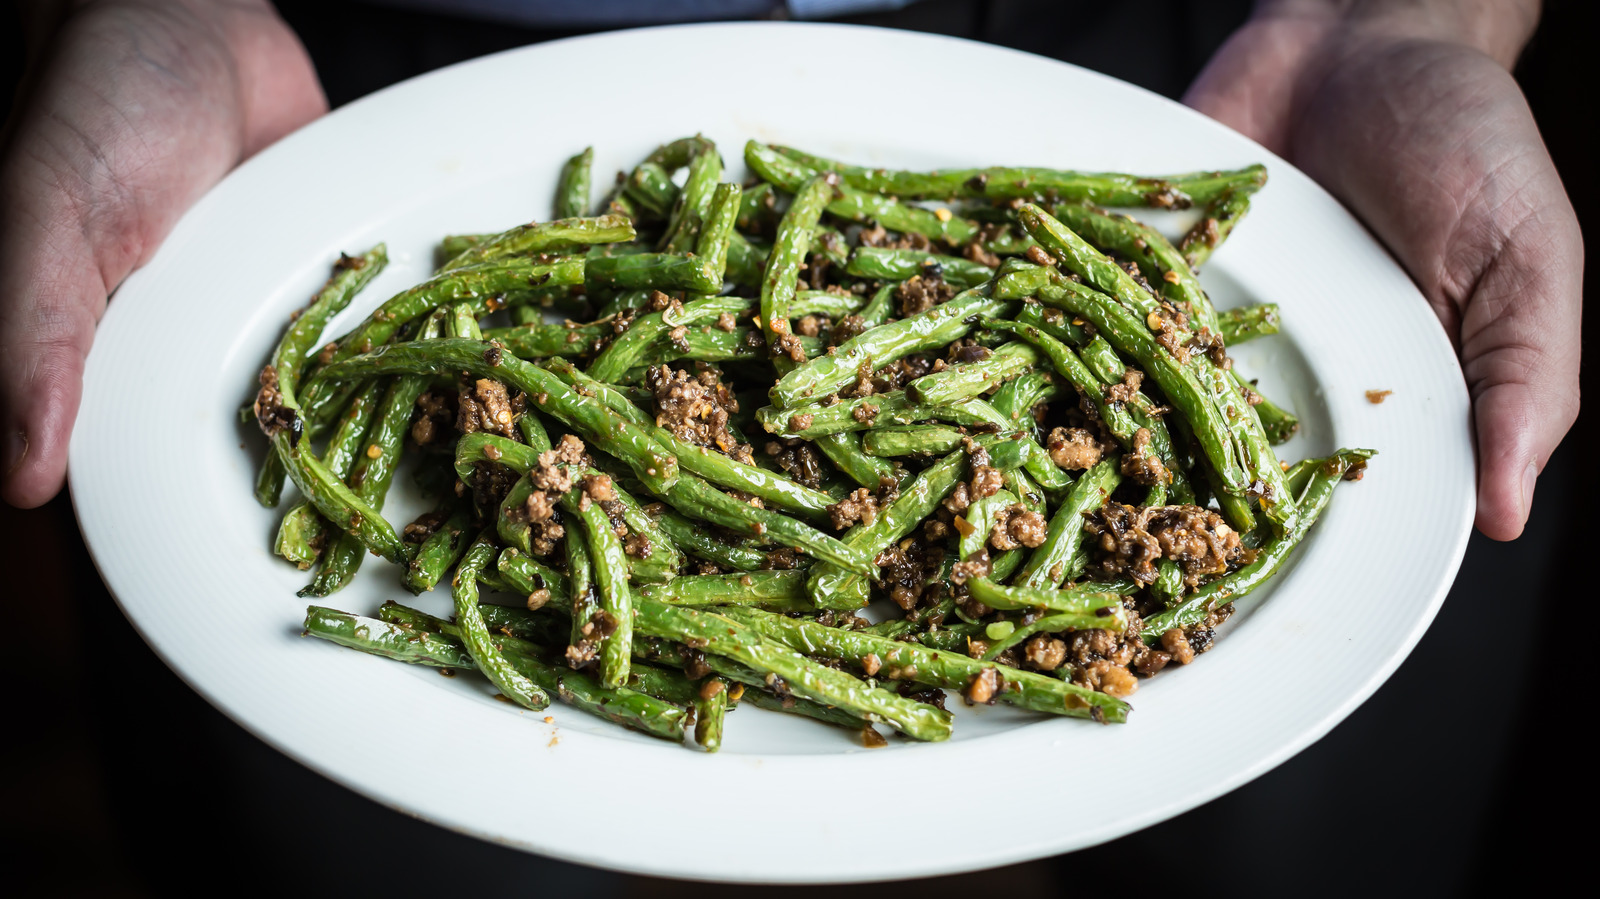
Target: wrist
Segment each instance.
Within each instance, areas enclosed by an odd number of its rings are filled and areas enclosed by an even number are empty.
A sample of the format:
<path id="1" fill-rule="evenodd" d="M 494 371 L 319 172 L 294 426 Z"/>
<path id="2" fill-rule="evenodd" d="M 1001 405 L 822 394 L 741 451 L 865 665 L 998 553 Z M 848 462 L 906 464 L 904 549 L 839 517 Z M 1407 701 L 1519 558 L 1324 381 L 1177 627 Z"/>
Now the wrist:
<path id="1" fill-rule="evenodd" d="M 1293 19 L 1353 38 L 1434 41 L 1459 45 L 1484 53 L 1509 71 L 1532 35 L 1540 17 L 1541 0 L 1258 0 L 1253 18 Z"/>

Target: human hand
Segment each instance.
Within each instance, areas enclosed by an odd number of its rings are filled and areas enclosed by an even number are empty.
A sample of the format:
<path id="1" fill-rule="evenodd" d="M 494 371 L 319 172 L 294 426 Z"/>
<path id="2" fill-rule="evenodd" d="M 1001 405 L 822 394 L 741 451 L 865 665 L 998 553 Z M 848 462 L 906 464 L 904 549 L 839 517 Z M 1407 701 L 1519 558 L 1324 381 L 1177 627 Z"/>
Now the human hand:
<path id="1" fill-rule="evenodd" d="M 130 272 L 149 260 L 183 212 L 241 160 L 326 111 L 326 102 L 304 49 L 267 0 L 106 0 L 68 4 L 35 3 L 25 9 L 42 38 L 33 48 L 37 64 L 30 73 L 32 89 L 17 105 L 0 169 L 0 493 L 12 505 L 31 508 L 49 500 L 63 485 L 68 441 L 78 407 L 84 362 L 108 297 Z"/>
<path id="2" fill-rule="evenodd" d="M 1583 250 L 1577 219 L 1519 88 L 1508 72 L 1538 19 L 1537 1 L 1448 0 L 1340 2 L 1333 0 L 1267 0 L 1214 57 L 1184 98 L 1186 103 L 1258 140 L 1317 179 L 1364 221 L 1407 268 L 1457 347 L 1473 403 L 1479 472 L 1477 527 L 1493 540 L 1519 537 L 1528 516 L 1537 475 L 1578 414 Z"/>

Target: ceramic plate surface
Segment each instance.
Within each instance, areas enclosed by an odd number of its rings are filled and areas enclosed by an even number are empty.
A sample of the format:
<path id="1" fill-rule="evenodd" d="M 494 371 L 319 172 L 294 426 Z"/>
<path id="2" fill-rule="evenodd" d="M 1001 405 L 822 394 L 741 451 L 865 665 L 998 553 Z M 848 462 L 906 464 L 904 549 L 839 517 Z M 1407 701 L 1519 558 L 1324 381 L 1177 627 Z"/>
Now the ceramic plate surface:
<path id="1" fill-rule="evenodd" d="M 1199 114 L 1122 82 L 1040 57 L 950 39 L 837 25 L 737 24 L 639 30 L 556 42 L 476 60 L 389 88 L 316 122 L 241 166 L 188 213 L 154 259 L 119 290 L 96 336 L 70 456 L 71 489 L 83 531 L 104 579 L 149 644 L 197 691 L 263 739 L 316 770 L 383 803 L 465 833 L 573 861 L 648 874 L 737 881 L 843 881 L 932 875 L 992 866 L 1088 846 L 1178 814 L 1260 775 L 1323 735 L 1383 683 L 1417 641 L 1443 599 L 1460 561 L 1474 513 L 1467 395 L 1451 348 L 1429 308 L 1402 270 L 1335 200 L 1284 161 Z M 1142 683 L 1126 726 L 1038 718 L 1003 707 L 960 709 L 951 741 L 865 750 L 840 730 L 747 707 L 730 716 L 724 750 L 714 757 L 636 735 L 558 705 L 538 715 L 493 700 L 486 682 L 384 661 L 299 636 L 305 576 L 269 552 L 279 512 L 258 507 L 250 490 L 264 441 L 235 417 L 289 315 L 320 285 L 336 255 L 387 240 L 394 262 L 332 327 L 337 334 L 387 296 L 426 277 L 437 238 L 547 217 L 561 161 L 592 143 L 597 189 L 663 141 L 699 131 L 717 140 L 735 178 L 745 139 L 776 141 L 863 163 L 925 167 L 1024 164 L 1156 174 L 1266 162 L 1272 180 L 1202 278 L 1220 306 L 1269 300 L 1282 304 L 1284 334 L 1239 347 L 1239 365 L 1304 419 L 1303 433 L 1280 452 L 1291 460 L 1351 445 L 1381 450 L 1363 482 L 1341 486 L 1323 520 L 1270 589 L 1247 600 L 1202 662 Z M 1028 795 L 1006 805 L 1006 827 L 965 826 L 949 838 L 884 842 L 884 822 L 956 812 L 924 787 L 942 781 Z M 409 601 L 392 567 L 370 558 L 358 580 L 330 604 L 369 615 L 387 597 Z M 917 95 L 864 87 L 864 60 L 894 72 L 894 84 L 938 86 L 938 114 Z M 388 518 L 402 523 L 420 509 L 414 496 L 391 499 Z M 461 770 L 493 767 L 478 789 L 461 789 Z M 443 590 L 420 600 L 430 612 L 449 608 Z M 1386 404 L 1368 404 L 1366 389 L 1393 389 Z M 642 808 L 671 804 L 675 826 Z"/>

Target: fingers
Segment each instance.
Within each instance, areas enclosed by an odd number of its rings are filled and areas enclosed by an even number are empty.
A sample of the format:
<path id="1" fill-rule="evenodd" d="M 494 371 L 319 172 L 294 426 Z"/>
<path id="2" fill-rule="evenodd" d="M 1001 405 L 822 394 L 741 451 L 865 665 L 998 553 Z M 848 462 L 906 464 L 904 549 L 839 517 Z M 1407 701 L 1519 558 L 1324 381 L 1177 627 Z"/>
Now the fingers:
<path id="1" fill-rule="evenodd" d="M 0 168 L 0 498 L 26 508 L 44 503 L 60 489 L 65 475 L 67 446 L 78 406 L 85 359 L 109 294 L 134 268 L 148 260 L 184 211 L 245 155 L 326 109 L 303 49 L 267 4 L 129 2 L 97 4 L 67 20 L 22 112 Z"/>

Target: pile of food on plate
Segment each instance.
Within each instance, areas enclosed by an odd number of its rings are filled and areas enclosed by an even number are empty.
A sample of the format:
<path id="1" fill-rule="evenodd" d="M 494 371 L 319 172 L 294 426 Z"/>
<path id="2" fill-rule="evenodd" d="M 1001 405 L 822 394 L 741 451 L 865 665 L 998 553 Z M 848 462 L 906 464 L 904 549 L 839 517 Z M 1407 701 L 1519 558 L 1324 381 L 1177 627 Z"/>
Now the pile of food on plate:
<path id="1" fill-rule="evenodd" d="M 1207 652 L 1233 601 L 1268 581 L 1314 525 L 1340 481 L 1358 479 L 1373 452 L 1353 449 L 1287 466 L 1273 452 L 1299 424 L 1234 367 L 1227 348 L 1278 330 L 1275 304 L 1216 311 L 1194 274 L 1239 223 L 1266 177 L 1262 167 L 1161 177 L 1004 167 L 919 173 L 853 166 L 753 140 L 744 147 L 750 181 L 728 184 L 716 145 L 695 136 L 663 145 L 617 182 L 591 218 L 591 151 L 562 168 L 553 221 L 443 239 L 436 275 L 380 304 L 350 332 L 326 342 L 322 330 L 386 264 L 384 247 L 340 260 L 329 282 L 293 321 L 265 369 L 251 411 L 272 445 L 256 485 L 260 502 L 276 506 L 286 476 L 302 496 L 281 518 L 275 552 L 314 574 L 301 596 L 326 597 L 348 584 L 369 552 L 396 564 L 413 594 L 447 583 L 456 613 L 450 621 L 389 601 L 371 619 L 312 605 L 305 632 L 398 661 L 482 672 L 508 700 L 538 711 L 554 698 L 643 733 L 717 750 L 727 712 L 745 704 L 814 718 L 882 746 L 881 724 L 915 740 L 945 740 L 953 729 L 943 690 L 1044 713 L 1121 723 L 1138 680 Z M 381 514 L 402 454 L 436 508 L 397 531 Z M 1201 220 L 1175 244 L 1151 227 L 1101 207 L 1196 208 Z M 515 605 L 480 601 L 481 591 L 515 598 Z"/>

